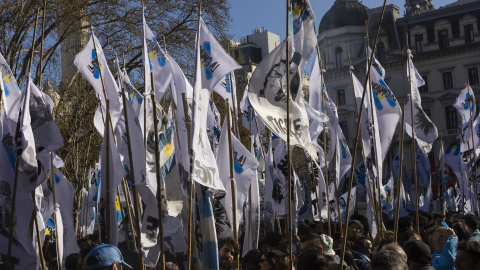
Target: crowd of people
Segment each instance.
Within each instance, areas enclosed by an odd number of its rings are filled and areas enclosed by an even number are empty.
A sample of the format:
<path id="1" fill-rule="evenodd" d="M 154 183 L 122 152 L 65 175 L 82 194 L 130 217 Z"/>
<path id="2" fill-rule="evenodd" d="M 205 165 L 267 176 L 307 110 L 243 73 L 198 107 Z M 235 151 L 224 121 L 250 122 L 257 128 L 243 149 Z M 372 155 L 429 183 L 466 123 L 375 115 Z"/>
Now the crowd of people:
<path id="1" fill-rule="evenodd" d="M 366 218 L 359 214 L 353 214 L 349 221 L 345 240 L 338 224 L 331 224 L 330 232 L 332 236 L 328 236 L 328 224 L 306 220 L 299 222 L 297 230 L 292 239 L 292 252 L 290 252 L 290 243 L 287 232 L 283 229 L 272 231 L 264 234 L 262 228 L 259 237 L 258 249 L 254 249 L 241 256 L 241 243 L 237 243 L 233 238 L 219 238 L 218 243 L 219 270 L 237 269 L 238 264 L 242 270 L 290 270 L 290 255 L 292 253 L 293 269 L 302 270 L 337 270 L 342 268 L 346 270 L 405 270 L 409 269 L 420 270 L 434 269 L 439 270 L 480 270 L 480 236 L 479 219 L 473 214 L 458 214 L 446 216 L 440 213 L 431 213 L 420 212 L 418 231 L 414 229 L 416 221 L 412 215 L 398 219 L 398 233 L 395 242 L 394 221 L 386 221 L 384 229 L 378 231 L 374 239 Z M 64 261 L 65 270 L 142 269 L 139 253 L 126 247 L 126 243 L 121 243 L 118 247 L 99 243 L 97 233 L 77 241 L 81 252 L 68 255 Z M 44 242 L 43 253 L 47 268 L 51 270 L 59 270 L 55 243 L 48 235 Z M 184 270 L 187 266 L 187 252 L 173 254 L 166 252 L 165 257 L 165 270 Z M 160 260 L 156 267 L 151 270 L 162 269 Z M 5 265 L 0 264 L 0 270 L 9 268 Z M 196 269 L 194 255 L 192 269 Z"/>

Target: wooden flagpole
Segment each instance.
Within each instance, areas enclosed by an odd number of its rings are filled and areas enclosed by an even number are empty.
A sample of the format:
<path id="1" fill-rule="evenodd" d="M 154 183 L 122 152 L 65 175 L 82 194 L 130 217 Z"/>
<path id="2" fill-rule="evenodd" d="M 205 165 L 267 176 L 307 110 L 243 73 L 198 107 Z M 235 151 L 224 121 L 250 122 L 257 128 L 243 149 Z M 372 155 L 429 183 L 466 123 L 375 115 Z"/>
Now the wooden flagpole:
<path id="1" fill-rule="evenodd" d="M 375 196 L 373 194 L 373 190 L 371 186 L 371 182 L 369 174 L 366 171 L 366 178 L 367 189 L 368 187 L 367 195 L 369 196 L 370 200 L 372 203 L 373 212 L 376 213 L 376 208 L 375 199 L 374 201 Z M 362 150 L 361 148 L 363 160 L 366 160 L 365 153 L 365 151 L 362 145 Z M 349 71 L 351 72 L 352 89 L 354 90 L 355 86 L 354 85 L 353 77 L 352 75 L 353 71 Z M 378 221 L 376 217 L 375 220 L 375 224 L 377 225 L 377 229 L 379 226 Z M 357 115 L 359 121 L 361 121 L 361 117 L 359 112 Z M 349 56 L 349 63 L 351 68 L 353 68 L 351 65 L 350 53 Z M 355 100 L 356 109 L 358 106 L 357 101 L 355 97 L 354 102 Z"/>
<path id="2" fill-rule="evenodd" d="M 134 247 L 136 251 L 138 251 L 142 266 L 142 269 L 145 268 L 144 260 L 143 256 L 140 251 L 142 246 L 140 227 L 140 223 L 139 202 L 139 197 L 138 192 L 136 188 L 135 169 L 133 163 L 133 152 L 132 148 L 131 137 L 129 129 L 130 124 L 128 118 L 128 113 L 126 109 L 126 102 L 128 102 L 126 98 L 126 94 L 125 90 L 123 86 L 123 82 L 121 79 L 122 93 L 122 100 L 124 107 L 124 115 L 125 121 L 128 151 L 130 167 L 131 180 L 133 196 L 134 213 L 136 232 L 132 225 L 132 234 L 134 243 Z M 123 54 L 124 68 L 125 70 L 125 58 Z M 146 100 L 144 97 L 144 106 L 146 109 Z M 125 185 L 125 182 L 122 183 Z M 121 76 L 118 77 L 121 78 Z M 130 198 L 130 196 L 127 197 Z"/>
<path id="3" fill-rule="evenodd" d="M 155 99 L 155 92 L 154 79 L 153 72 L 150 73 L 151 79 L 151 88 L 152 90 L 151 95 L 153 111 L 154 134 L 155 150 L 155 166 L 156 170 L 157 192 L 157 201 L 158 217 L 159 225 L 160 247 L 161 253 L 160 255 L 161 269 L 165 270 L 165 257 L 164 236 L 163 234 L 164 230 L 163 225 L 162 196 L 162 192 L 161 194 L 162 189 L 163 177 L 161 173 L 160 160 L 160 154 L 158 136 L 157 105 Z"/>
<path id="4" fill-rule="evenodd" d="M 232 207 L 233 227 L 232 225 L 234 240 L 238 243 L 237 219 L 236 216 L 237 209 L 236 206 L 236 185 L 234 175 L 234 168 L 233 151 L 232 138 L 231 121 L 229 104 L 229 100 L 226 99 L 227 120 L 227 124 L 229 155 L 229 164 L 230 178 L 232 201 Z M 239 253 L 238 252 L 235 259 L 237 269 L 240 269 Z"/>
<path id="5" fill-rule="evenodd" d="M 380 172 L 378 166 L 378 164 L 382 164 L 384 160 L 378 160 L 375 156 L 375 160 L 378 162 L 375 166 L 377 171 L 377 178 L 372 181 L 373 186 L 372 189 L 374 191 L 372 194 L 373 200 L 372 205 L 374 205 L 374 211 L 375 217 L 377 224 L 377 230 L 381 233 L 382 239 L 384 235 L 383 232 L 383 220 L 381 198 L 380 186 L 383 181 L 378 176 Z M 370 112 L 372 123 L 372 136 L 374 139 L 373 146 L 375 150 L 375 153 L 371 153 L 372 156 L 377 154 L 379 150 L 376 147 L 375 142 L 381 138 L 375 138 L 375 127 L 376 129 L 374 114 L 373 99 L 371 80 L 368 80 L 369 88 L 369 94 Z M 367 46 L 366 51 L 367 57 L 375 57 L 372 50 L 372 56 L 368 55 L 369 39 L 368 22 L 369 21 L 365 20 L 366 38 L 366 42 Z M 378 197 L 374 196 L 376 191 Z"/>
<path id="6" fill-rule="evenodd" d="M 342 252 L 341 257 L 341 261 L 344 261 L 345 257 L 345 252 L 347 237 L 346 238 L 348 226 L 348 219 L 351 200 L 351 191 L 353 183 L 354 174 L 355 168 L 355 162 L 357 150 L 358 143 L 358 139 L 360 132 L 360 125 L 361 121 L 357 121 L 357 129 L 355 138 L 354 143 L 354 154 L 352 158 L 352 162 L 351 173 L 348 189 L 348 194 L 346 208 L 346 222 L 345 231 L 344 235 Z M 373 57 L 368 60 L 367 72 L 364 84 L 364 90 L 362 96 L 359 113 L 358 119 L 361 119 L 363 112 L 363 105 L 365 97 L 366 91 L 366 85 L 369 79 L 369 75 L 372 61 Z M 374 46 L 372 50 L 372 54 L 374 54 L 376 46 L 376 42 L 379 32 L 385 9 L 386 0 L 384 0 L 381 16 L 378 24 Z M 340 270 L 342 267 L 340 264 Z"/>
<path id="7" fill-rule="evenodd" d="M 411 82 L 412 78 L 412 75 L 410 71 L 410 63 L 411 59 L 407 54 L 408 76 L 409 83 L 410 99 L 411 122 L 412 152 L 413 160 L 412 158 L 413 166 L 414 180 L 415 192 L 415 205 L 416 225 L 416 229 L 417 233 L 420 233 L 419 218 L 419 204 L 418 187 L 417 168 L 416 147 L 415 132 L 414 128 L 415 122 L 413 111 L 413 95 L 412 91 L 413 91 Z M 407 52 L 409 49 L 408 33 L 405 33 L 406 39 Z"/>
<path id="8" fill-rule="evenodd" d="M 193 221 L 193 210 L 194 190 L 195 186 L 193 181 L 190 177 L 189 191 L 188 210 L 188 235 L 187 240 L 188 244 L 187 261 L 187 270 L 193 269 L 192 264 L 193 263 L 192 258 L 192 250 L 194 246 L 193 227 L 194 226 Z M 188 145 L 188 149 L 192 150 L 191 149 L 191 121 L 190 117 L 188 113 L 188 104 L 185 93 L 182 93 L 182 98 L 184 114 L 187 133 Z"/>
<path id="9" fill-rule="evenodd" d="M 395 210 L 396 210 L 395 214 L 394 225 L 394 242 L 397 242 L 398 238 L 398 224 L 399 220 L 400 202 L 401 192 L 403 177 L 403 150 L 404 134 L 405 112 L 405 103 L 402 103 L 402 118 L 401 133 L 399 157 L 399 170 L 397 184 L 396 206 Z"/>
<path id="10" fill-rule="evenodd" d="M 325 191 L 326 196 L 327 206 L 327 212 L 328 232 L 328 236 L 332 237 L 331 230 L 331 218 L 330 209 L 329 186 L 329 178 L 328 169 L 327 150 L 327 146 L 326 127 L 325 122 L 322 123 L 323 127 L 323 140 L 324 144 L 323 148 L 325 165 L 325 175 L 324 179 L 326 188 L 326 193 Z M 322 94 L 321 93 L 322 108 L 322 113 L 325 113 L 325 98 L 323 86 L 324 82 L 323 81 L 323 69 L 322 62 L 319 51 L 318 44 L 316 45 L 317 49 L 316 51 L 318 62 L 318 63 L 321 75 L 321 84 L 322 90 L 321 88 Z M 314 26 L 315 32 L 316 34 L 315 24 Z M 321 208 L 320 210 L 319 208 L 320 212 L 321 214 Z"/>
<path id="11" fill-rule="evenodd" d="M 286 19 L 286 34 L 287 36 L 285 41 L 286 43 L 286 60 L 287 65 L 286 74 L 287 87 L 286 91 L 287 119 L 287 154 L 288 182 L 288 203 L 289 207 L 288 216 L 288 230 L 289 252 L 289 269 L 293 269 L 293 257 L 292 259 L 293 251 L 293 216 L 292 203 L 293 199 L 292 188 L 292 182 L 291 175 L 292 171 L 291 164 L 291 152 L 290 145 L 291 147 L 290 136 L 291 131 L 290 106 L 290 90 L 290 79 L 289 72 L 290 68 L 289 51 L 289 37 L 290 39 L 289 26 L 290 22 L 289 18 L 289 14 L 291 7 L 290 0 L 287 0 Z"/>

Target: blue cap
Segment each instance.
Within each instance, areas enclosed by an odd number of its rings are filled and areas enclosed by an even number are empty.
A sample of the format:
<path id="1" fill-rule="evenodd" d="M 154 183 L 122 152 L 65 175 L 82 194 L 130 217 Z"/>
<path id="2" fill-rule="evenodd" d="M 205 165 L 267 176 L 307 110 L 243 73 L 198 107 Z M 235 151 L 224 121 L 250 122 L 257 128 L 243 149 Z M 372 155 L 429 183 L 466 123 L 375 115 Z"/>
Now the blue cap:
<path id="1" fill-rule="evenodd" d="M 110 266 L 116 262 L 120 263 L 126 266 L 131 269 L 133 268 L 130 265 L 126 264 L 120 251 L 118 248 L 112 245 L 105 244 L 101 244 L 93 248 L 88 254 L 86 258 L 86 263 L 85 268 L 88 270 L 97 268 Z"/>

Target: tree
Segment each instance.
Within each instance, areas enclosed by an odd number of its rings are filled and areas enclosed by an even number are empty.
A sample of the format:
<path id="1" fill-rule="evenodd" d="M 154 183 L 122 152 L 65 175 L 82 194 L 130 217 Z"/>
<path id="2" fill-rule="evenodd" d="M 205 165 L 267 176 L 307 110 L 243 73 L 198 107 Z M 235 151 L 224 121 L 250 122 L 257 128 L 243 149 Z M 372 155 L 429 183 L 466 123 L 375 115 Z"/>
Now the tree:
<path id="1" fill-rule="evenodd" d="M 43 81 L 48 81 L 53 87 L 55 95 L 59 95 L 58 104 L 54 111 L 54 115 L 64 138 L 65 146 L 57 152 L 64 159 L 66 166 L 62 170 L 76 188 L 77 215 L 80 190 L 86 185 L 89 170 L 98 160 L 101 138 L 93 126 L 93 117 L 97 104 L 95 93 L 91 87 L 79 74 L 73 64 L 74 57 L 83 47 L 87 41 L 89 29 L 93 28 L 103 47 L 111 69 L 115 55 L 125 55 L 127 70 L 138 89 L 143 88 L 143 77 L 142 49 L 143 35 L 141 1 L 134 2 L 127 0 L 46 0 L 45 28 L 44 35 L 43 62 L 40 64 L 41 35 L 44 0 L 21 1 L 17 0 L 5 0 L 0 3 L 0 51 L 10 66 L 20 85 L 28 72 L 28 64 L 31 60 L 33 32 L 37 10 L 40 10 L 36 38 L 34 42 L 34 56 L 32 70 L 33 81 L 38 84 L 43 72 Z M 161 43 L 165 40 L 164 46 L 183 69 L 189 79 L 193 78 L 195 36 L 197 28 L 199 1 L 185 0 L 167 0 L 163 1 L 145 0 L 145 11 L 146 21 Z M 220 39 L 225 38 L 230 20 L 229 11 L 230 6 L 227 0 L 203 0 L 203 17 L 212 32 Z"/>

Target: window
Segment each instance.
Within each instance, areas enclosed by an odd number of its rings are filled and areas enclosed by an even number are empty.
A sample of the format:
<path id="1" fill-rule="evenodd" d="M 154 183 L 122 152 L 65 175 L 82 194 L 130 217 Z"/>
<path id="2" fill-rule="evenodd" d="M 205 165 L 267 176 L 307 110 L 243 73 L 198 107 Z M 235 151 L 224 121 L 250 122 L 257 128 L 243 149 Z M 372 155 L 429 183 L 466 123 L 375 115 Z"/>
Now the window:
<path id="1" fill-rule="evenodd" d="M 440 49 L 444 49 L 448 47 L 449 45 L 448 31 L 446 30 L 440 30 L 442 31 L 438 31 L 438 37 L 439 47 Z"/>
<path id="2" fill-rule="evenodd" d="M 340 105 L 345 105 L 346 103 L 345 94 L 345 90 L 343 89 L 339 90 L 337 90 L 337 104 Z"/>
<path id="3" fill-rule="evenodd" d="M 469 84 L 471 85 L 475 85 L 479 84 L 478 68 L 476 67 L 472 67 L 474 68 L 468 68 L 468 74 Z"/>
<path id="4" fill-rule="evenodd" d="M 431 119 L 431 110 L 429 109 L 424 109 L 425 114 Z"/>
<path id="5" fill-rule="evenodd" d="M 428 91 L 428 83 L 427 76 L 422 76 L 423 79 L 425 83 L 424 85 L 418 88 L 419 92 L 422 93 L 427 93 Z"/>
<path id="6" fill-rule="evenodd" d="M 443 78 L 444 89 L 452 89 L 453 87 L 452 72 L 444 72 L 443 74 L 442 72 Z"/>
<path id="7" fill-rule="evenodd" d="M 341 121 L 340 120 L 339 125 L 343 133 L 346 140 L 348 141 L 348 122 L 346 121 Z"/>
<path id="8" fill-rule="evenodd" d="M 335 50 L 336 60 L 336 68 L 339 68 L 343 66 L 343 51 L 341 47 L 337 47 Z"/>
<path id="9" fill-rule="evenodd" d="M 446 117 L 447 129 L 457 129 L 458 127 L 457 116 L 457 112 L 455 107 L 453 106 L 448 106 L 446 107 L 445 108 L 445 113 Z"/>
<path id="10" fill-rule="evenodd" d="M 415 34 L 416 51 L 417 53 L 421 53 L 424 52 L 423 34 L 417 34 L 416 36 Z"/>
<path id="11" fill-rule="evenodd" d="M 468 44 L 473 42 L 474 40 L 474 31 L 473 24 L 467 24 L 469 25 L 464 25 L 465 42 Z"/>
<path id="12" fill-rule="evenodd" d="M 378 60 L 380 61 L 384 61 L 386 60 L 385 47 L 384 43 L 383 42 L 379 42 L 381 43 L 378 43 L 377 48 L 377 52 L 376 52 Z"/>

